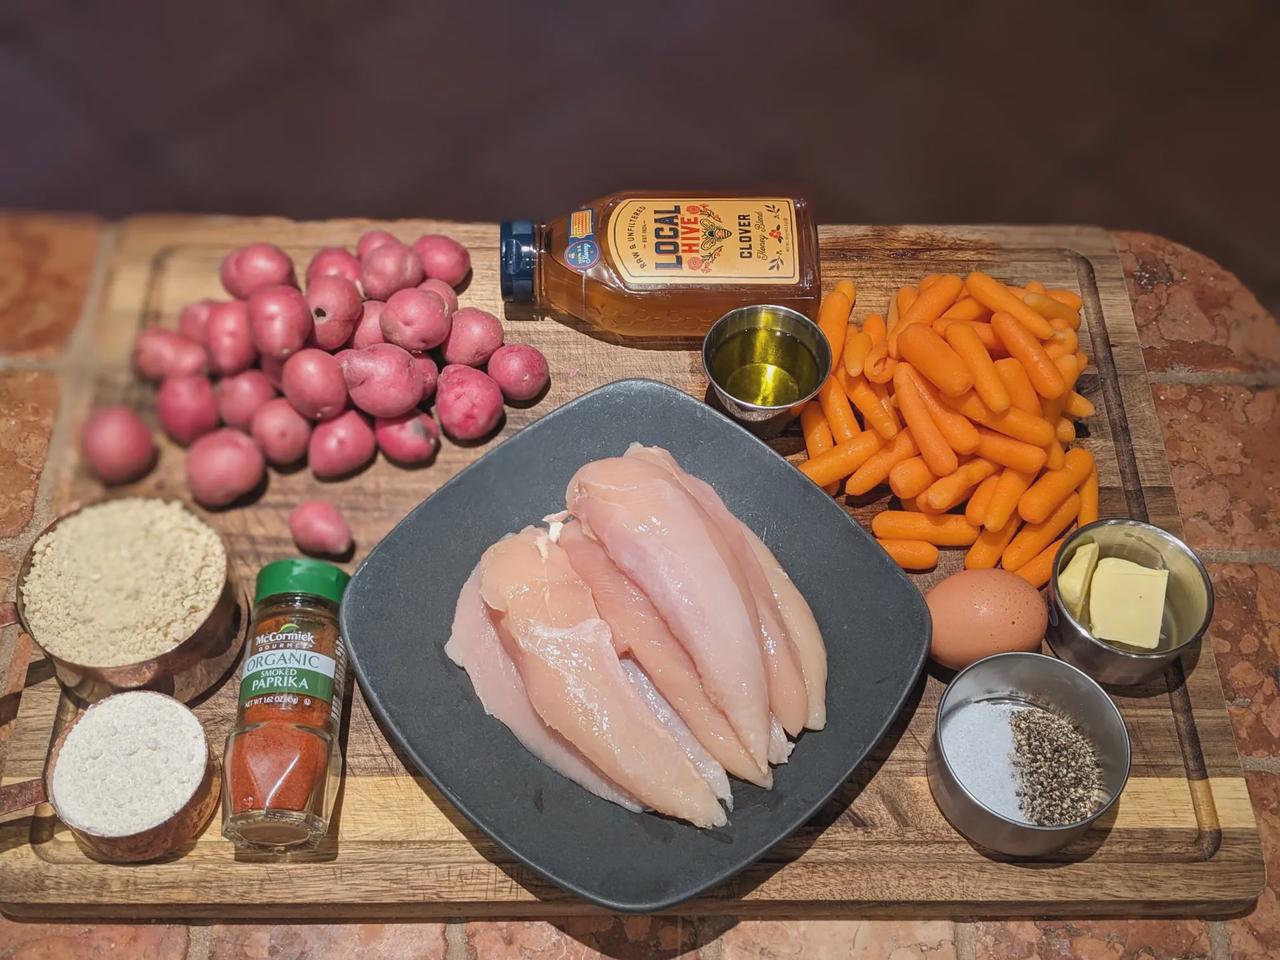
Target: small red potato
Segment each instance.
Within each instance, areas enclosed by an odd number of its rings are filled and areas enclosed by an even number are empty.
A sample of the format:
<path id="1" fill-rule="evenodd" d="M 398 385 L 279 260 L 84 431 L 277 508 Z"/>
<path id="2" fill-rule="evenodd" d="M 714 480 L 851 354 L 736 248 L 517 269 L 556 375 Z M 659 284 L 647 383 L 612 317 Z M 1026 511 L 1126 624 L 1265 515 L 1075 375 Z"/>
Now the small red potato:
<path id="1" fill-rule="evenodd" d="M 493 353 L 503 344 L 504 334 L 501 322 L 491 313 L 472 307 L 463 307 L 452 315 L 450 332 L 443 344 L 442 352 L 445 362 L 451 364 L 456 363 L 479 367 L 483 366 Z"/>
<path id="2" fill-rule="evenodd" d="M 394 417 L 409 411 L 421 401 L 424 387 L 423 377 L 411 355 L 403 349 L 390 343 L 382 343 L 358 350 L 346 350 L 342 352 L 340 363 L 349 396 L 356 407 L 376 417 Z"/>
<path id="3" fill-rule="evenodd" d="M 166 378 L 162 384 L 156 396 L 156 409 L 161 424 L 168 435 L 178 443 L 186 445 L 218 427 L 220 421 L 215 394 L 210 380 L 205 376 L 197 374 Z"/>
<path id="4" fill-rule="evenodd" d="M 298 286 L 292 259 L 278 247 L 269 243 L 259 242 L 234 250 L 221 263 L 221 278 L 224 288 L 235 298 L 245 300 L 255 291 L 264 287 L 279 285 Z"/>
<path id="5" fill-rule="evenodd" d="M 311 309 L 306 298 L 294 287 L 281 285 L 260 288 L 252 294 L 247 302 L 247 313 L 254 346 L 265 357 L 286 358 L 304 347 L 312 330 Z"/>
<path id="6" fill-rule="evenodd" d="M 208 298 L 188 304 L 181 312 L 178 321 L 178 332 L 185 337 L 202 345 L 205 343 L 207 323 L 209 315 L 216 301 Z"/>
<path id="7" fill-rule="evenodd" d="M 339 362 L 333 355 L 316 348 L 306 348 L 291 356 L 285 363 L 282 374 L 282 387 L 284 395 L 299 413 L 311 420 L 329 420 L 339 415 L 346 406 L 347 392 Z"/>
<path id="8" fill-rule="evenodd" d="M 417 286 L 425 278 L 422 265 L 417 255 L 408 247 L 398 242 L 380 244 L 361 257 L 362 270 L 360 283 L 364 296 L 373 299 L 386 300 L 397 291 Z"/>
<path id="9" fill-rule="evenodd" d="M 452 286 L 440 279 L 429 278 L 418 285 L 418 289 L 436 293 L 445 301 L 451 314 L 459 309 L 459 301 L 457 293 Z"/>
<path id="10" fill-rule="evenodd" d="M 550 380 L 547 362 L 543 354 L 534 347 L 523 344 L 513 344 L 499 347 L 488 360 L 487 373 L 498 385 L 508 401 L 521 402 L 531 400 L 539 394 Z"/>
<path id="11" fill-rule="evenodd" d="M 352 336 L 350 346 L 354 349 L 361 349 L 379 343 L 386 342 L 381 330 L 380 321 L 385 302 L 377 300 L 366 300 L 363 304 L 363 311 Z"/>
<path id="12" fill-rule="evenodd" d="M 398 244 L 400 241 L 393 235 L 386 231 L 378 229 L 374 229 L 365 232 L 357 240 L 357 257 L 362 259 L 376 247 L 390 243 Z"/>
<path id="13" fill-rule="evenodd" d="M 315 476 L 319 478 L 334 478 L 356 471 L 372 460 L 376 452 L 376 443 L 373 430 L 363 414 L 354 410 L 348 410 L 336 418 L 317 425 L 312 433 L 308 447 L 308 462 Z"/>
<path id="14" fill-rule="evenodd" d="M 225 425 L 247 431 L 258 409 L 276 396 L 276 391 L 267 375 L 258 369 L 250 369 L 220 380 L 215 388 L 219 415 Z"/>
<path id="15" fill-rule="evenodd" d="M 298 504 L 289 514 L 289 528 L 295 544 L 302 553 L 339 556 L 348 552 L 354 546 L 350 528 L 341 511 L 332 503 L 322 500 L 309 500 Z"/>
<path id="16" fill-rule="evenodd" d="M 439 370 L 435 362 L 428 354 L 414 354 L 414 363 L 423 384 L 423 401 L 429 400 L 435 392 L 437 386 Z"/>
<path id="17" fill-rule="evenodd" d="M 229 428 L 222 428 L 199 438 L 188 451 L 186 461 L 186 473 L 189 490 L 197 501 L 207 507 L 219 507 L 227 505 L 255 489 L 265 477 L 265 462 L 262 452 L 254 441 L 245 433 Z"/>
<path id="18" fill-rule="evenodd" d="M 259 363 L 259 367 L 278 392 L 283 390 L 283 368 L 286 358 L 276 358 L 268 356 L 262 356 Z"/>
<path id="19" fill-rule="evenodd" d="M 434 234 L 421 236 L 412 244 L 412 248 L 421 260 L 427 277 L 439 279 L 455 287 L 465 279 L 471 268 L 471 262 L 468 250 L 458 242 L 445 235 Z"/>
<path id="20" fill-rule="evenodd" d="M 503 413 L 502 393 L 496 383 L 481 371 L 465 365 L 449 364 L 440 373 L 437 387 L 436 408 L 442 428 L 453 437 L 460 440 L 474 440 L 487 435 L 497 424 Z"/>
<path id="21" fill-rule="evenodd" d="M 310 422 L 294 409 L 286 398 L 276 397 L 261 405 L 254 414 L 250 426 L 250 434 L 262 449 L 267 460 L 274 465 L 281 466 L 297 462 L 306 454 L 312 428 Z"/>
<path id="22" fill-rule="evenodd" d="M 257 358 L 257 350 L 254 343 L 246 301 L 236 300 L 216 304 L 211 310 L 206 329 L 206 344 L 212 371 L 223 376 L 234 374 L 253 366 Z"/>
<path id="23" fill-rule="evenodd" d="M 361 270 L 359 259 L 343 247 L 323 247 L 314 255 L 307 268 L 305 276 L 309 288 L 316 278 L 324 276 L 335 276 L 344 278 L 354 284 L 359 281 Z"/>
<path id="24" fill-rule="evenodd" d="M 92 473 L 104 484 L 118 484 L 130 482 L 143 476 L 151 469 L 156 457 L 156 448 L 150 429 L 132 409 L 122 406 L 111 406 L 96 411 L 83 425 L 80 436 L 81 452 Z"/>
<path id="25" fill-rule="evenodd" d="M 417 411 L 411 411 L 394 418 L 378 418 L 375 422 L 374 432 L 378 447 L 389 459 L 402 464 L 418 464 L 430 460 L 439 448 L 439 427 L 428 414 Z"/>
<path id="26" fill-rule="evenodd" d="M 385 340 L 411 351 L 419 351 L 436 347 L 447 339 L 451 324 L 449 311 L 446 303 L 438 294 L 418 289 L 406 289 L 394 293 L 387 301 L 380 318 L 380 325 Z"/>
<path id="27" fill-rule="evenodd" d="M 169 376 L 181 376 L 205 372 L 208 358 L 205 348 L 199 343 L 170 329 L 158 327 L 148 327 L 141 331 L 135 343 L 133 358 L 134 367 L 141 376 L 150 380 L 160 380 Z"/>
<path id="28" fill-rule="evenodd" d="M 306 295 L 313 324 L 313 339 L 316 346 L 326 350 L 336 350 L 349 340 L 356 325 L 362 316 L 363 302 L 355 283 L 343 277 L 322 275 L 309 284 Z"/>

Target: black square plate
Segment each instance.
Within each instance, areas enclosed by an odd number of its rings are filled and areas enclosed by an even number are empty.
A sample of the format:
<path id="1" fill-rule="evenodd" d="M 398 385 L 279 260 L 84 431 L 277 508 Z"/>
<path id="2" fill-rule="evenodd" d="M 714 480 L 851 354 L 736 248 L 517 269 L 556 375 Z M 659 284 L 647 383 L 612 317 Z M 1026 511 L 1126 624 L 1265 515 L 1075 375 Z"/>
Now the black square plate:
<path id="1" fill-rule="evenodd" d="M 366 558 L 347 588 L 341 621 L 366 698 L 388 734 L 464 815 L 519 860 L 561 887 L 611 910 L 657 912 L 706 890 L 754 861 L 809 818 L 861 763 L 898 714 L 919 676 L 930 640 L 930 619 L 920 593 L 862 529 L 831 498 L 755 437 L 696 399 L 659 382 L 627 379 L 588 393 L 534 422 L 461 472 L 403 519 Z M 770 792 L 733 779 L 735 806 L 727 827 L 705 830 L 653 814 L 635 814 L 595 797 L 539 762 L 498 721 L 485 715 L 465 674 L 444 655 L 457 595 L 483 551 L 500 537 L 563 507 L 565 486 L 587 460 L 621 455 L 632 441 L 666 447 L 687 471 L 712 483 L 730 509 L 765 540 L 808 600 L 826 639 L 829 661 L 827 728 L 801 736 L 788 764 L 775 769 L 775 787 Z"/>

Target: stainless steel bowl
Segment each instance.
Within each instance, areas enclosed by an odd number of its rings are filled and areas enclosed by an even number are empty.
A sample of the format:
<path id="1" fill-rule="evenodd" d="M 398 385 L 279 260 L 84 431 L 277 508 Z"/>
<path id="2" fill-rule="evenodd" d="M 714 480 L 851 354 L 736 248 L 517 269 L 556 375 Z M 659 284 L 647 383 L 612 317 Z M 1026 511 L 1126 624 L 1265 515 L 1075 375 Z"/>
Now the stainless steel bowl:
<path id="1" fill-rule="evenodd" d="M 1043 856 L 1081 838 L 1093 823 L 1113 806 L 1127 782 L 1131 759 L 1129 735 L 1119 711 L 1102 688 L 1081 671 L 1054 658 L 1034 653 L 1008 652 L 987 657 L 962 670 L 949 684 L 939 703 L 934 733 L 927 755 L 927 773 L 932 794 L 942 813 L 960 833 L 979 845 L 1004 854 L 1021 857 Z M 1101 768 L 1102 803 L 1090 816 L 1064 826 L 1039 826 L 1003 815 L 982 802 L 956 772 L 944 741 L 944 729 L 961 707 L 982 701 L 1014 702 L 1051 710 L 1073 721 L 1091 741 Z"/>
<path id="2" fill-rule="evenodd" d="M 1213 585 L 1201 561 L 1185 543 L 1161 528 L 1133 519 L 1104 519 L 1082 527 L 1064 541 L 1055 558 L 1050 579 L 1047 638 L 1055 654 L 1101 682 L 1114 685 L 1130 685 L 1143 682 L 1159 672 L 1202 638 L 1212 619 L 1214 600 Z M 1159 646 L 1151 652 L 1117 646 L 1096 638 L 1072 616 L 1058 593 L 1058 578 L 1078 547 L 1087 542 L 1097 543 L 1100 557 L 1120 557 L 1154 569 L 1167 569 L 1169 574 Z"/>
<path id="3" fill-rule="evenodd" d="M 790 417 L 792 410 L 815 396 L 831 372 L 832 360 L 830 345 L 819 326 L 803 314 L 784 306 L 765 304 L 738 307 L 723 316 L 710 328 L 703 341 L 702 358 L 704 370 L 720 402 L 728 413 L 757 433 L 767 434 L 775 427 L 780 429 Z M 784 405 L 764 406 L 746 402 L 731 393 L 713 372 L 713 360 L 721 346 L 732 336 L 741 332 L 761 328 L 786 334 L 797 339 L 811 353 L 816 365 L 816 375 L 812 384 L 803 384 L 799 398 Z"/>

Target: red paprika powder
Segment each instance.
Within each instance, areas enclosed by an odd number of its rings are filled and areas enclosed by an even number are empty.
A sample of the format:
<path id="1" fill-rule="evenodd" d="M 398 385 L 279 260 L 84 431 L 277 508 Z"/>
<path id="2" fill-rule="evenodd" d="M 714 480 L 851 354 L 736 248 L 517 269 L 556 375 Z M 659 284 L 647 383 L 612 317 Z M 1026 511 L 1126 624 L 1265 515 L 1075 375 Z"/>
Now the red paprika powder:
<path id="1" fill-rule="evenodd" d="M 326 834 L 341 765 L 338 731 L 347 656 L 336 617 L 349 576 L 330 564 L 308 559 L 291 559 L 268 564 L 258 575 L 253 613 L 241 676 L 237 723 L 227 741 L 223 765 L 224 836 L 245 849 L 314 848 Z"/>

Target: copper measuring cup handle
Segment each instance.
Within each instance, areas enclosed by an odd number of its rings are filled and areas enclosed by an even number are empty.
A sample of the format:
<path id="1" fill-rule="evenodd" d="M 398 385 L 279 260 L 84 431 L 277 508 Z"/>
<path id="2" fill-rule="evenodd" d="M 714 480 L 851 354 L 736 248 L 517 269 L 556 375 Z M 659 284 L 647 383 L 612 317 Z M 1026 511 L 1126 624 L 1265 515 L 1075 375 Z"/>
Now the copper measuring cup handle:
<path id="1" fill-rule="evenodd" d="M 40 777 L 0 787 L 0 816 L 16 812 L 47 802 L 48 792 L 45 779 Z"/>

